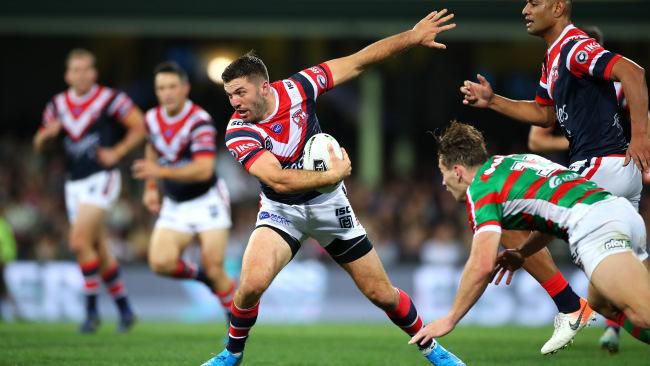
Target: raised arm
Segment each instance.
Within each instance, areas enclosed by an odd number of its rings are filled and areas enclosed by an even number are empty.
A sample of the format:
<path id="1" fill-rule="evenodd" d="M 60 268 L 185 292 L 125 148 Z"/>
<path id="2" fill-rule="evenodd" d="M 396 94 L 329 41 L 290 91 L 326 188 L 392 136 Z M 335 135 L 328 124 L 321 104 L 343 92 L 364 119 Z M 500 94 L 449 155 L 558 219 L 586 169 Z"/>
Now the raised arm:
<path id="1" fill-rule="evenodd" d="M 123 139 L 111 148 L 99 148 L 97 152 L 99 161 L 106 167 L 111 167 L 115 165 L 132 150 L 138 146 L 144 141 L 145 135 L 144 118 L 141 110 L 136 105 L 120 120 L 127 129 L 127 132 Z"/>
<path id="2" fill-rule="evenodd" d="M 332 73 L 333 83 L 336 86 L 356 77 L 369 66 L 382 61 L 390 57 L 399 53 L 408 48 L 418 44 L 432 48 L 443 49 L 447 48 L 444 44 L 436 42 L 436 36 L 440 33 L 456 27 L 455 23 L 447 24 L 454 16 L 454 14 L 447 14 L 447 9 L 439 11 L 434 11 L 418 22 L 413 29 L 382 39 L 374 43 L 351 55 L 327 61 L 326 63 Z"/>
<path id="3" fill-rule="evenodd" d="M 344 158 L 340 159 L 334 155 L 331 144 L 329 147 L 331 163 L 331 168 L 325 172 L 294 169 L 283 169 L 275 156 L 271 153 L 267 151 L 262 152 L 249 169 L 249 173 L 256 177 L 262 182 L 272 188 L 275 192 L 283 194 L 310 191 L 322 187 L 338 183 L 351 174 L 351 162 L 344 148 L 342 150 Z"/>
<path id="4" fill-rule="evenodd" d="M 482 75 L 477 74 L 478 83 L 466 80 L 460 89 L 464 97 L 463 104 L 479 108 L 489 108 L 499 113 L 526 124 L 544 127 L 550 127 L 554 125 L 556 118 L 553 106 L 543 106 L 534 101 L 522 101 L 509 99 L 494 93 L 490 84 Z"/>
<path id="5" fill-rule="evenodd" d="M 631 139 L 626 156 L 625 165 L 633 159 L 639 169 L 647 172 L 650 168 L 650 139 L 648 136 L 648 94 L 644 69 L 635 63 L 625 57 L 621 57 L 613 66 L 611 74 L 612 80 L 621 82 L 630 111 L 631 127 Z"/>

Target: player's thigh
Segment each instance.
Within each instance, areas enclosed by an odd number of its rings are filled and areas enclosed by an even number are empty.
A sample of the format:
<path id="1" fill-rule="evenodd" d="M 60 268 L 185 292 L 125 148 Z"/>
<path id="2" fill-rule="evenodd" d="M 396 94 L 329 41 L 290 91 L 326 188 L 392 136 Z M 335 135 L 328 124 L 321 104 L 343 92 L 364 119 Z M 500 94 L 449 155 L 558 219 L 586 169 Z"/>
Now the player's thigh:
<path id="1" fill-rule="evenodd" d="M 179 259 L 182 251 L 191 244 L 193 238 L 193 234 L 161 227 L 156 227 L 153 231 L 149 248 L 149 262 L 153 265 L 159 265 L 163 266 L 173 264 Z"/>
<path id="2" fill-rule="evenodd" d="M 501 238 L 501 244 L 504 248 L 509 249 L 515 249 L 520 247 L 526 240 L 530 234 L 530 231 L 516 230 L 503 230 Z"/>
<path id="3" fill-rule="evenodd" d="M 229 235 L 229 229 L 212 229 L 199 232 L 198 234 L 201 247 L 201 251 L 202 261 L 204 265 L 208 266 L 209 264 L 222 266 Z"/>
<path id="4" fill-rule="evenodd" d="M 639 260 L 632 251 L 624 251 L 605 257 L 594 269 L 590 279 L 595 289 L 619 309 L 623 310 L 627 308 L 637 309 L 647 306 L 650 302 L 650 277 L 646 268 Z"/>
<path id="5" fill-rule="evenodd" d="M 374 248 L 362 257 L 348 263 L 340 263 L 341 267 L 347 271 L 357 286 L 371 301 L 383 304 L 390 304 L 396 301 L 397 297 L 396 293 L 385 270 L 381 261 Z"/>
<path id="6" fill-rule="evenodd" d="M 240 290 L 245 292 L 260 293 L 264 291 L 270 284 L 275 277 L 289 262 L 292 258 L 292 252 L 289 245 L 282 236 L 273 229 L 266 227 L 257 227 L 253 232 L 250 238 L 242 259 L 242 265 L 240 277 Z"/>
<path id="7" fill-rule="evenodd" d="M 106 213 L 105 209 L 94 205 L 81 203 L 76 207 L 77 214 L 75 219 L 71 225 L 70 234 L 71 245 L 79 245 L 78 243 L 91 246 L 95 244 L 101 233 L 101 229 L 104 224 L 104 220 Z"/>

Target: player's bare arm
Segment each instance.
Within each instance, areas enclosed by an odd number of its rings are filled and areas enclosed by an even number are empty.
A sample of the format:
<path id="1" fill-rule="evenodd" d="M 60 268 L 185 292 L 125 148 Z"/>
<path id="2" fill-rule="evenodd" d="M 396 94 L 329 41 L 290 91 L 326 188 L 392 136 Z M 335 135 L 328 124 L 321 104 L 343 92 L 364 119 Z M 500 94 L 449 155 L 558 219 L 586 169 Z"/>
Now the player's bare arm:
<path id="1" fill-rule="evenodd" d="M 181 182 L 199 182 L 208 180 L 213 175 L 214 171 L 215 160 L 214 156 L 200 156 L 192 159 L 191 162 L 183 166 L 175 167 L 161 166 L 155 161 L 144 159 L 135 160 L 132 166 L 133 176 L 137 179 L 147 180 L 152 179 L 166 179 Z"/>
<path id="2" fill-rule="evenodd" d="M 340 159 L 335 155 L 330 144 L 329 149 L 331 166 L 329 170 L 323 172 L 315 171 L 292 169 L 282 169 L 280 163 L 274 155 L 265 150 L 261 155 L 250 167 L 248 172 L 270 187 L 276 192 L 284 194 L 309 191 L 337 183 L 351 175 L 351 163 L 346 151 L 342 148 L 343 157 Z"/>
<path id="3" fill-rule="evenodd" d="M 115 166 L 119 161 L 133 149 L 140 145 L 144 141 L 145 137 L 144 119 L 141 110 L 135 106 L 129 112 L 121 121 L 127 129 L 127 133 L 123 139 L 111 148 L 97 148 L 97 156 L 101 164 L 107 167 Z"/>
<path id="4" fill-rule="evenodd" d="M 33 146 L 36 151 L 39 152 L 43 151 L 43 149 L 46 143 L 57 136 L 58 136 L 61 131 L 62 125 L 60 121 L 56 120 L 53 120 L 48 122 L 46 126 L 38 130 L 33 139 Z"/>
<path id="5" fill-rule="evenodd" d="M 544 127 L 550 127 L 554 125 L 556 118 L 553 106 L 542 106 L 534 101 L 520 101 L 509 99 L 494 93 L 490 83 L 482 75 L 477 74 L 478 83 L 466 79 L 460 89 L 463 96 L 463 104 L 479 108 L 489 108 L 497 112 L 526 124 Z"/>
<path id="6" fill-rule="evenodd" d="M 648 106 L 648 94 L 644 69 L 628 59 L 623 57 L 616 62 L 613 66 L 611 76 L 613 80 L 621 82 L 630 109 L 631 131 L 631 140 L 626 155 L 625 164 L 626 166 L 632 159 L 639 169 L 645 172 L 650 171 L 650 139 L 648 136 L 647 124 Z"/>
<path id="7" fill-rule="evenodd" d="M 145 186 L 143 194 L 143 204 L 151 213 L 156 214 L 160 213 L 161 203 L 160 198 L 160 194 L 157 183 L 157 179 L 153 178 L 145 179 Z M 145 156 L 144 160 L 149 161 L 156 162 L 158 158 L 157 154 L 151 144 L 147 143 L 145 147 Z"/>
<path id="8" fill-rule="evenodd" d="M 458 291 L 451 309 L 446 316 L 431 323 L 422 329 L 410 340 L 410 344 L 418 343 L 422 344 L 433 338 L 443 336 L 453 330 L 455 326 L 472 307 L 484 292 L 491 279 L 497 255 L 501 234 L 496 232 L 483 232 L 477 234 L 473 240 L 471 252 L 462 275 Z"/>
<path id="9" fill-rule="evenodd" d="M 569 149 L 569 141 L 563 136 L 553 136 L 551 127 L 546 128 L 537 126 L 531 126 L 528 139 L 528 148 L 533 152 L 539 152 L 543 153 L 559 151 L 565 151 Z"/>
<path id="10" fill-rule="evenodd" d="M 419 44 L 429 48 L 446 49 L 446 45 L 435 41 L 438 34 L 448 30 L 452 29 L 457 25 L 454 23 L 448 23 L 454 16 L 454 14 L 448 14 L 447 8 L 440 11 L 435 11 L 429 14 L 415 25 L 413 29 L 380 40 L 351 55 L 327 61 L 326 63 L 330 70 L 333 78 L 333 84 L 336 86 L 356 77 L 369 66 L 379 62 L 399 53 L 408 48 Z"/>

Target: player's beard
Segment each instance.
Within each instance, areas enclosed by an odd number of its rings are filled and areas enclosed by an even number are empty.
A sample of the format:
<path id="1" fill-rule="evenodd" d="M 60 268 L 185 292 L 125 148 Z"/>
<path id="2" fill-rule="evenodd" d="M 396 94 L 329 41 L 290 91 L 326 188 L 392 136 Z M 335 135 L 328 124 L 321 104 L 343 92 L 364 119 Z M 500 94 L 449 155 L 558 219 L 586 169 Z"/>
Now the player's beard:
<path id="1" fill-rule="evenodd" d="M 251 122 L 257 123 L 263 120 L 265 113 L 267 109 L 267 103 L 265 99 L 258 93 L 255 99 L 250 108 Z"/>

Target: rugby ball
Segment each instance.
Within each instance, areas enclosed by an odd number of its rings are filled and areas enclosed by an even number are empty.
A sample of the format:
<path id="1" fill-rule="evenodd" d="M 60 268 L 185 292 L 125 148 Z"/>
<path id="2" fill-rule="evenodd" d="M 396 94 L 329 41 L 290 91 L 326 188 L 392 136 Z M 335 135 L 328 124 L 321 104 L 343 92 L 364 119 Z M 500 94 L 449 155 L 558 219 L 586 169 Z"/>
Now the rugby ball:
<path id="1" fill-rule="evenodd" d="M 303 170 L 324 171 L 329 170 L 330 166 L 330 157 L 328 147 L 331 144 L 334 149 L 334 153 L 338 158 L 342 158 L 343 156 L 340 146 L 334 137 L 328 134 L 320 133 L 311 137 L 305 144 L 303 160 Z M 339 183 L 319 188 L 316 190 L 322 193 L 327 193 L 332 192 L 337 189 L 341 182 Z"/>

